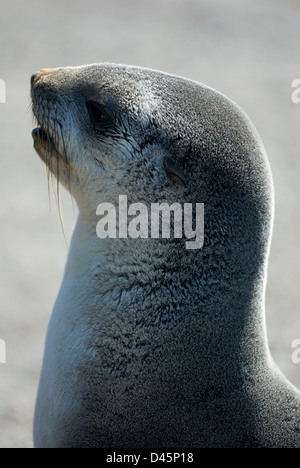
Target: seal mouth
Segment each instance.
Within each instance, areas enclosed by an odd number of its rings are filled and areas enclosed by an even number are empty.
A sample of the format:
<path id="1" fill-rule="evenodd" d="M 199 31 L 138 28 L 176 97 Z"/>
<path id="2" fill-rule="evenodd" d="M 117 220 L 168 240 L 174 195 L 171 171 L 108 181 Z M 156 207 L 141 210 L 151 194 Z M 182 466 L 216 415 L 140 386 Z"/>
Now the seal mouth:
<path id="1" fill-rule="evenodd" d="M 34 143 L 37 139 L 51 144 L 53 142 L 51 137 L 49 137 L 46 131 L 43 127 L 37 127 L 32 130 L 32 137 L 34 141 Z"/>
<path id="2" fill-rule="evenodd" d="M 42 123 L 44 119 L 40 119 L 33 108 L 33 114 L 36 121 L 37 126 L 31 132 L 34 144 L 35 149 L 45 163 L 52 169 L 51 166 L 52 165 L 51 160 L 54 158 L 62 163 L 67 164 L 68 162 L 66 155 L 66 151 L 60 122 L 56 118 L 49 119 L 45 119 L 45 123 Z"/>
<path id="3" fill-rule="evenodd" d="M 39 125 L 32 130 L 32 136 L 34 144 L 34 148 L 45 163 L 49 166 L 50 170 L 52 170 L 52 162 L 53 158 L 61 162 L 66 162 L 66 157 L 60 153 L 59 148 L 59 136 L 57 131 L 52 135 L 49 130 L 44 127 Z"/>
<path id="4" fill-rule="evenodd" d="M 32 136 L 34 143 L 37 147 L 41 145 L 44 149 L 46 149 L 50 156 L 57 149 L 58 143 L 58 128 L 59 124 L 55 119 L 54 124 L 54 133 L 51 128 L 50 119 L 41 119 L 33 107 L 33 115 L 37 126 L 32 131 Z"/>

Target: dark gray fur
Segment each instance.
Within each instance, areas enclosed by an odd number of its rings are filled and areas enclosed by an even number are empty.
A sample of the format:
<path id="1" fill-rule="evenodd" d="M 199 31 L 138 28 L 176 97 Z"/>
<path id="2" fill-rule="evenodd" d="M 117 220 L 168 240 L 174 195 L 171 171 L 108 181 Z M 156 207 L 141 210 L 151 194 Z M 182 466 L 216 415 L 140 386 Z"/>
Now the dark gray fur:
<path id="1" fill-rule="evenodd" d="M 37 81 L 33 90 L 33 104 L 45 116 L 44 107 L 54 102 L 64 137 L 66 155 L 71 167 L 67 181 L 60 177 L 78 202 L 80 228 L 75 229 L 64 280 L 49 328 L 35 419 L 35 444 L 39 447 L 175 448 L 220 447 L 300 447 L 300 394 L 281 374 L 270 357 L 265 330 L 265 288 L 273 215 L 273 192 L 271 175 L 264 149 L 255 129 L 241 109 L 221 94 L 203 85 L 178 77 L 146 69 L 117 65 L 103 64 L 59 70 Z M 118 194 L 128 194 L 128 202 L 205 203 L 205 240 L 202 250 L 185 250 L 185 239 L 162 240 L 148 239 L 106 239 L 106 253 L 96 254 L 101 242 L 96 236 L 96 205 L 105 201 L 117 203 Z M 92 98 L 103 101 L 114 115 L 115 135 L 95 135 L 86 114 L 85 101 Z M 93 248 L 93 265 L 80 256 L 79 249 L 84 248 L 80 235 L 85 231 Z M 88 175 L 82 168 L 83 155 L 92 149 L 93 156 L 85 162 L 94 169 Z M 76 150 L 72 145 L 71 126 L 76 128 Z M 80 281 L 74 286 L 72 274 L 84 279 Z M 171 160 L 175 162 L 173 174 L 169 168 Z M 90 190 L 96 180 L 97 190 Z"/>

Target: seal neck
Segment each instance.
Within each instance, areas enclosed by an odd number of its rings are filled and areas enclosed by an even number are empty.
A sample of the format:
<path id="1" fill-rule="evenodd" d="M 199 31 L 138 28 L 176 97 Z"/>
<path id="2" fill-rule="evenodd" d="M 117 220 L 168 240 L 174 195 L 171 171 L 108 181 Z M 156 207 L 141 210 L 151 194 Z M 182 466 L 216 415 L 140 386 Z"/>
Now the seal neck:
<path id="1" fill-rule="evenodd" d="M 126 323 L 126 328 L 135 332 L 136 328 L 142 326 L 149 330 L 156 329 L 158 334 L 172 331 L 177 334 L 177 339 L 190 344 L 204 372 L 217 365 L 222 372 L 232 373 L 223 367 L 224 363 L 235 372 L 241 372 L 241 360 L 247 368 L 261 366 L 268 358 L 264 311 L 265 289 L 265 266 L 263 262 L 256 262 L 257 268 L 248 271 L 248 275 L 242 273 L 241 268 L 234 268 L 234 263 L 226 266 L 231 269 L 231 276 L 224 275 L 224 266 L 220 259 L 220 249 L 214 249 L 216 257 L 211 256 L 199 249 L 195 262 L 195 252 L 179 251 L 177 243 L 171 244 L 150 241 L 152 246 L 144 239 L 100 239 L 96 236 L 95 227 L 87 226 L 80 215 L 73 236 L 66 271 L 66 277 L 75 276 L 76 280 L 69 283 L 80 284 L 81 304 L 85 293 L 88 304 L 91 304 L 90 297 L 94 298 L 91 306 L 99 321 L 108 323 L 112 320 L 111 316 L 101 316 L 103 310 L 115 310 L 114 315 L 120 315 Z M 76 290 L 73 294 L 76 302 Z"/>

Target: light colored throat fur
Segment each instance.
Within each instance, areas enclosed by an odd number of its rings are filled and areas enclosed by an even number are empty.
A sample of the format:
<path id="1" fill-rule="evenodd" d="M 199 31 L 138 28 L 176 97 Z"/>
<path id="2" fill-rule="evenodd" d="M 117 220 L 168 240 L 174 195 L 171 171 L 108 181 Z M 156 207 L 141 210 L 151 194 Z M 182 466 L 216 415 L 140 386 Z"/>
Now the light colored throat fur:
<path id="1" fill-rule="evenodd" d="M 72 238 L 64 279 L 69 298 L 75 303 L 84 305 L 84 301 L 88 301 L 90 307 L 96 307 L 108 305 L 112 307 L 139 307 L 145 310 L 152 308 L 156 296 L 160 297 L 161 307 L 172 308 L 172 303 L 176 303 L 174 279 L 179 277 L 170 271 L 170 267 L 174 269 L 178 268 L 177 264 L 170 265 L 165 254 L 167 240 L 160 241 L 155 239 L 126 239 L 114 238 L 99 239 L 88 225 L 87 227 L 79 214 L 79 217 Z M 175 245 L 170 245 L 171 249 L 176 249 Z M 183 246 L 182 255 L 186 252 Z"/>

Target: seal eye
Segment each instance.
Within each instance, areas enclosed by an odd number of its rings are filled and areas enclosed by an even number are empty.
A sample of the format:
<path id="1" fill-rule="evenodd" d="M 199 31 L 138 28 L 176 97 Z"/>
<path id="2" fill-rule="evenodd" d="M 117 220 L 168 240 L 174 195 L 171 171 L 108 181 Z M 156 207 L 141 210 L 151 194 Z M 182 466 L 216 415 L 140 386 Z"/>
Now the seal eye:
<path id="1" fill-rule="evenodd" d="M 91 122 L 96 128 L 103 129 L 108 127 L 112 125 L 113 122 L 111 117 L 108 111 L 104 105 L 94 101 L 87 101 L 86 105 L 89 115 Z"/>

